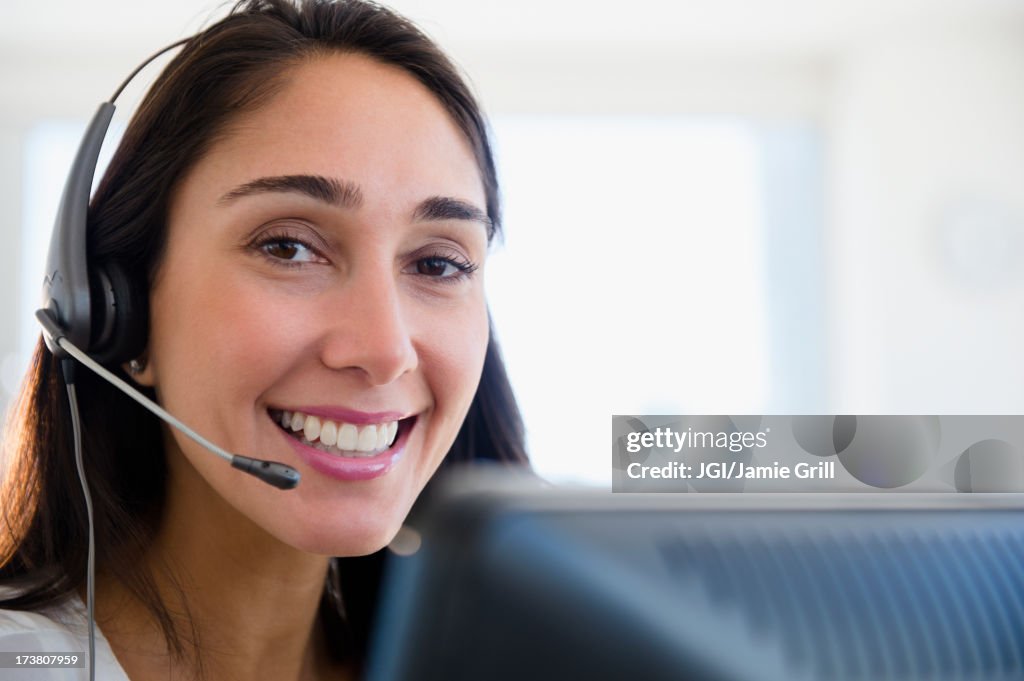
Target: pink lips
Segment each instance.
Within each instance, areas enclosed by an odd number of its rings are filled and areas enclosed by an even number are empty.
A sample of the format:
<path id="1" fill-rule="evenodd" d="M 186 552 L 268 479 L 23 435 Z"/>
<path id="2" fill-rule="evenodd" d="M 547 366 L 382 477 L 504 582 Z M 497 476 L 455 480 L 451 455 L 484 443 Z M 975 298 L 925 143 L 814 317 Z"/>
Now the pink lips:
<path id="1" fill-rule="evenodd" d="M 302 460 L 312 468 L 323 474 L 336 479 L 348 481 L 358 481 L 374 479 L 388 473 L 400 459 L 414 423 L 408 425 L 400 424 L 397 438 L 390 448 L 376 455 L 369 457 L 347 457 L 328 453 L 304 444 L 282 430 L 281 433 Z M 319 411 L 314 408 L 303 413 L 355 423 L 372 423 L 399 419 L 402 415 L 392 412 L 383 413 L 382 419 L 374 414 L 372 419 L 352 420 L 352 416 L 360 417 L 367 414 L 360 412 L 347 412 L 335 409 Z"/>

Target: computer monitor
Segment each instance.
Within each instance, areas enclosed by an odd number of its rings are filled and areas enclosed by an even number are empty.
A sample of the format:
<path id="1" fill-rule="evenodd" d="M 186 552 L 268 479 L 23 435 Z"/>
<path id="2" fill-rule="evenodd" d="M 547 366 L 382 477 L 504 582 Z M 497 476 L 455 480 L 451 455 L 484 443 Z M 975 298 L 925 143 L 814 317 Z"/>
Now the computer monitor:
<path id="1" fill-rule="evenodd" d="M 423 543 L 411 556 L 394 560 L 389 568 L 368 671 L 368 681 L 444 679 L 448 681 L 643 680 L 956 679 L 1024 679 L 1024 500 L 1018 495 L 916 494 L 613 494 L 486 482 L 461 483 L 438 495 L 414 527 Z"/>

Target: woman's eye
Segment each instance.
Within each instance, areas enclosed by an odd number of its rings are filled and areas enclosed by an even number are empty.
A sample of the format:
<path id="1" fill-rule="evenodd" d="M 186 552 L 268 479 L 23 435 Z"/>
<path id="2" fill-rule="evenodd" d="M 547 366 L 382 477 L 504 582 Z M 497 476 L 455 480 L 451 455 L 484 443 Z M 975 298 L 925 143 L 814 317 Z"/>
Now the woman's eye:
<path id="1" fill-rule="evenodd" d="M 423 275 L 435 277 L 442 277 L 451 276 L 461 271 L 454 263 L 444 258 L 434 257 L 421 259 L 417 263 L 417 273 Z"/>
<path id="2" fill-rule="evenodd" d="M 476 265 L 447 257 L 435 256 L 421 258 L 415 262 L 415 274 L 437 279 L 454 281 L 468 276 L 477 269 Z"/>
<path id="3" fill-rule="evenodd" d="M 272 238 L 261 243 L 257 246 L 262 252 L 273 259 L 285 261 L 289 263 L 317 262 L 320 258 L 310 246 L 298 240 L 287 238 Z"/>

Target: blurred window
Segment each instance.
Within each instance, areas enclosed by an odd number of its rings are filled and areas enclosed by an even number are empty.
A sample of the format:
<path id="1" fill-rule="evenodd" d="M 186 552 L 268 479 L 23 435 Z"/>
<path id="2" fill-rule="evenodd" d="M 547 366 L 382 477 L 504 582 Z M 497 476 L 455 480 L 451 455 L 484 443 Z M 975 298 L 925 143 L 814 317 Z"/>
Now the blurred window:
<path id="1" fill-rule="evenodd" d="M 538 471 L 556 481 L 609 485 L 611 414 L 760 413 L 806 409 L 821 411 L 824 337 L 821 296 L 820 135 L 814 127 L 795 124 L 765 124 L 737 118 L 506 116 L 493 121 L 505 206 L 506 244 L 496 248 L 488 267 L 488 295 L 498 334 L 527 425 L 531 452 Z"/>

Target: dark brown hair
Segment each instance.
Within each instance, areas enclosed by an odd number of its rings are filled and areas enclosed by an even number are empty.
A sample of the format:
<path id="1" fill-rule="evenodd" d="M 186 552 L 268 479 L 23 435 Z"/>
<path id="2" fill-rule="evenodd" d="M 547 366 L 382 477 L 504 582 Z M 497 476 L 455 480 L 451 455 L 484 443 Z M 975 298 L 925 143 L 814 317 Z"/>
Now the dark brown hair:
<path id="1" fill-rule="evenodd" d="M 436 45 L 412 24 L 384 7 L 360 0 L 243 0 L 224 18 L 190 40 L 159 76 L 131 121 L 89 207 L 88 253 L 92 263 L 118 263 L 140 291 L 148 292 L 164 248 L 169 201 L 182 179 L 238 115 L 258 108 L 281 89 L 292 69 L 319 54 L 356 52 L 410 73 L 436 96 L 468 139 L 478 164 L 493 236 L 501 231 L 498 185 L 486 127 L 477 103 L 458 72 Z M 6 449 L 8 469 L 0 497 L 4 526 L 0 532 L 0 585 L 17 587 L 17 595 L 0 600 L 0 607 L 29 610 L 61 602 L 85 582 L 88 524 L 73 455 L 68 407 L 58 362 L 40 341 L 8 427 Z M 164 503 L 166 467 L 159 422 L 128 398 L 88 371 L 80 370 L 77 383 L 82 422 L 85 467 L 94 505 L 98 569 L 123 583 L 154 614 L 174 655 L 183 660 L 194 655 L 195 631 L 180 631 L 139 558 L 151 542 Z M 522 422 L 492 330 L 479 386 L 464 423 L 443 465 L 483 459 L 526 464 Z M 380 553 L 362 558 L 332 559 L 320 611 L 340 658 L 362 660 L 375 606 L 382 559 Z M 148 312 L 143 305 L 138 322 L 148 328 Z"/>

